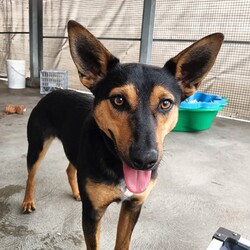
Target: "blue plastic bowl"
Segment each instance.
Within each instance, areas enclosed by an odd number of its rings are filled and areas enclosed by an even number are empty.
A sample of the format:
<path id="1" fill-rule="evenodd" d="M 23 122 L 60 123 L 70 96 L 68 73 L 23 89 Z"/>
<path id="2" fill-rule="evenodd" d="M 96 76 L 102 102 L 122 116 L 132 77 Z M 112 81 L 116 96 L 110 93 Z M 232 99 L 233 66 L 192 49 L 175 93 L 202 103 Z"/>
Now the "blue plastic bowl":
<path id="1" fill-rule="evenodd" d="M 173 131 L 177 131 L 192 132 L 204 130 L 208 129 L 211 125 L 218 112 L 225 107 L 227 103 L 227 99 L 220 96 L 207 94 L 201 92 L 197 92 L 188 98 L 180 104 L 179 113 L 179 118 L 177 123 Z"/>
<path id="2" fill-rule="evenodd" d="M 223 107 L 227 104 L 227 99 L 217 95 L 213 95 L 200 92 L 196 92 L 195 94 L 191 96 L 181 103 L 180 108 L 189 109 L 209 108 L 207 109 Z"/>

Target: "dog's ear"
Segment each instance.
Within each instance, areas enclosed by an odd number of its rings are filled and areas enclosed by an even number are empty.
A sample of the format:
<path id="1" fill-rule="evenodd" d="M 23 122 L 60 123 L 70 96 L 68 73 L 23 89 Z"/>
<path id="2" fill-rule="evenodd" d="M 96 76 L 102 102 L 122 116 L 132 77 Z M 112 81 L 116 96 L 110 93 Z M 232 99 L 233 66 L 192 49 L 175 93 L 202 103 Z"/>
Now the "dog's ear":
<path id="1" fill-rule="evenodd" d="M 79 75 L 81 83 L 92 91 L 96 84 L 106 76 L 108 68 L 120 61 L 112 55 L 103 45 L 100 41 L 95 38 L 90 32 L 77 22 L 70 20 L 68 24 L 69 45 L 72 58 L 78 70 Z"/>
<path id="2" fill-rule="evenodd" d="M 224 38 L 223 34 L 219 33 L 214 33 L 196 42 L 171 59 L 165 64 L 164 68 L 171 71 L 175 76 L 183 92 L 185 98 L 193 94 L 197 89 L 201 83 L 204 78 L 212 67 L 216 59 L 218 53 L 220 49 Z"/>

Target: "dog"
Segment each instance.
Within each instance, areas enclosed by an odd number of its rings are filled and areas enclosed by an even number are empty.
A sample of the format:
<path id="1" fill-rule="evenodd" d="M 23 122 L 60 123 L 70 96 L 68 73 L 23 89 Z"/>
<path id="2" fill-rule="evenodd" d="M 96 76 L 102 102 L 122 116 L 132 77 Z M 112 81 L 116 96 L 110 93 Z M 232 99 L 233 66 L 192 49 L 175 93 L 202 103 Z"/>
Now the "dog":
<path id="1" fill-rule="evenodd" d="M 100 225 L 101 219 L 107 207 L 113 202 L 121 202 L 121 208 L 118 225 L 115 249 L 120 250 L 129 249 L 132 232 L 140 214 L 141 208 L 143 203 L 156 183 L 157 175 L 157 170 L 163 154 L 163 142 L 165 137 L 176 125 L 178 118 L 178 108 L 180 103 L 195 92 L 213 65 L 224 39 L 223 34 L 217 33 L 208 36 L 196 42 L 171 59 L 167 61 L 163 67 L 159 67 L 135 63 L 123 64 L 103 46 L 101 42 L 86 29 L 75 21 L 68 21 L 68 28 L 70 51 L 78 72 L 81 83 L 91 91 L 93 95 L 85 94 L 67 90 L 57 90 L 42 98 L 30 115 L 27 128 L 28 146 L 27 160 L 28 176 L 23 206 L 23 211 L 30 214 L 35 208 L 34 199 L 35 175 L 40 163 L 45 155 L 52 140 L 56 137 L 60 139 L 69 162 L 67 172 L 73 195 L 76 200 L 82 200 L 83 207 L 82 214 L 82 225 L 87 249 L 99 249 Z"/>

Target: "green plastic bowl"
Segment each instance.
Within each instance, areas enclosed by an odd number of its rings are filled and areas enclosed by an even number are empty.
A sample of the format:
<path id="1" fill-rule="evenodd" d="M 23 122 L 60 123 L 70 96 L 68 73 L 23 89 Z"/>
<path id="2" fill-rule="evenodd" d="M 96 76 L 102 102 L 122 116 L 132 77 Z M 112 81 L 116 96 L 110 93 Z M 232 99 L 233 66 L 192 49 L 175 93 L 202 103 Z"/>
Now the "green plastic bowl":
<path id="1" fill-rule="evenodd" d="M 218 112 L 224 108 L 222 105 L 221 107 L 213 108 L 210 109 L 206 108 L 192 109 L 188 109 L 180 108 L 179 111 L 179 118 L 177 123 L 173 131 L 189 132 L 193 132 L 205 130 L 209 129 L 211 127 L 212 123 Z"/>

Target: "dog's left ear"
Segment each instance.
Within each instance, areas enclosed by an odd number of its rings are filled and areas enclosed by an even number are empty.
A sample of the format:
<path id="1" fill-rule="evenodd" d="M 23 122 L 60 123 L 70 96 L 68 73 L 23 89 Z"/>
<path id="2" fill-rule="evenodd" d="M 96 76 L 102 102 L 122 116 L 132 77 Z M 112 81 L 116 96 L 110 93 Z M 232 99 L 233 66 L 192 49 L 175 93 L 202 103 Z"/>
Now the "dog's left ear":
<path id="1" fill-rule="evenodd" d="M 69 45 L 72 58 L 78 70 L 79 75 L 81 83 L 89 89 L 93 90 L 97 83 L 105 77 L 107 73 L 108 68 L 120 61 L 110 53 L 103 45 L 100 41 L 95 38 L 90 32 L 77 22 L 71 20 L 68 24 Z"/>
<path id="2" fill-rule="evenodd" d="M 218 53 L 221 47 L 224 37 L 222 33 L 217 33 L 207 36 L 191 45 L 176 56 L 168 61 L 165 65 L 164 68 L 171 71 L 174 75 L 180 85 L 184 95 L 184 99 L 189 96 L 193 94 L 197 89 L 205 77 L 212 67 L 216 59 Z"/>

